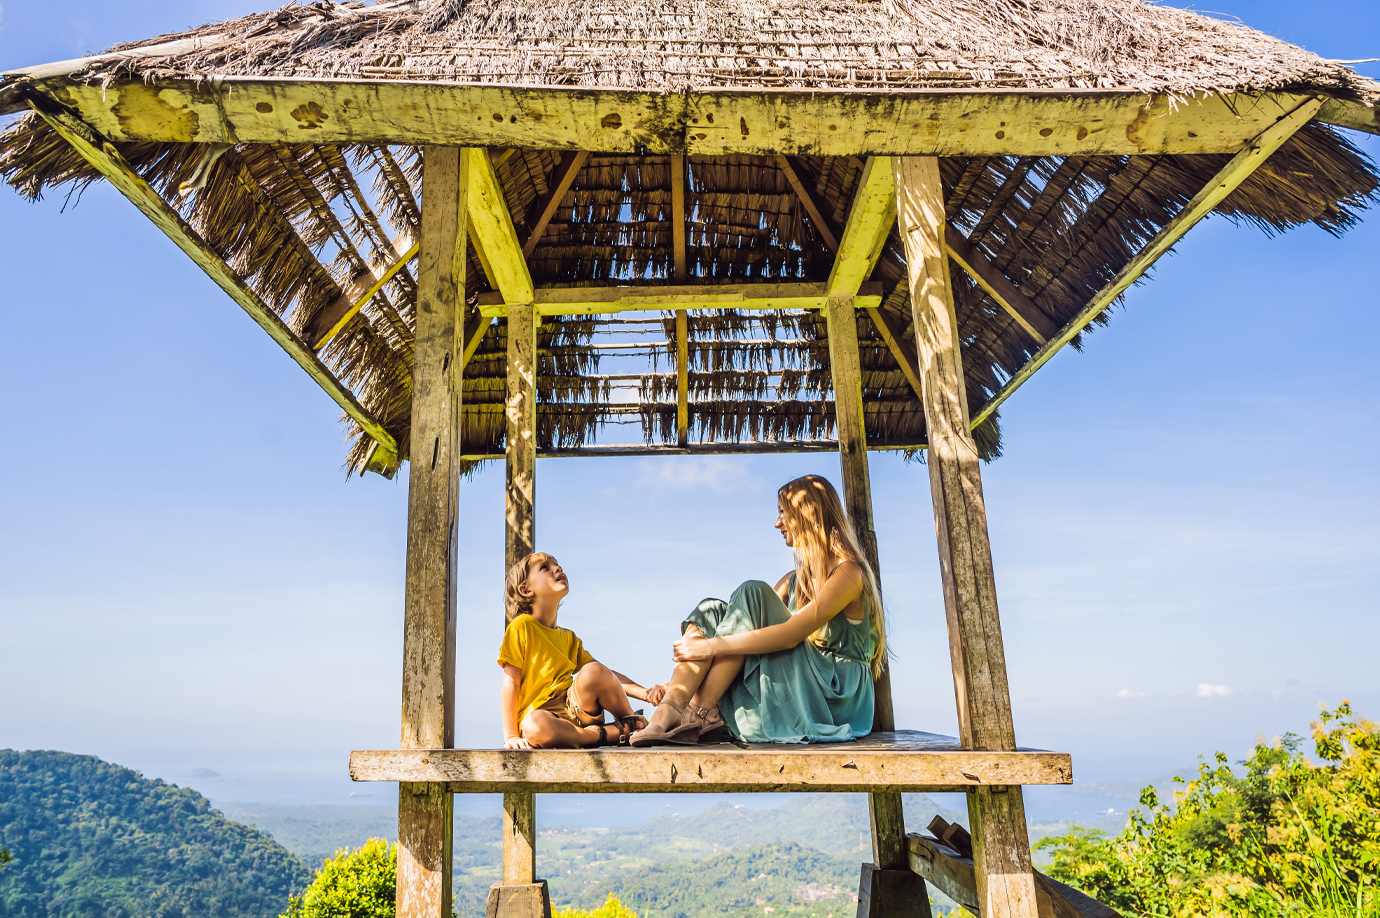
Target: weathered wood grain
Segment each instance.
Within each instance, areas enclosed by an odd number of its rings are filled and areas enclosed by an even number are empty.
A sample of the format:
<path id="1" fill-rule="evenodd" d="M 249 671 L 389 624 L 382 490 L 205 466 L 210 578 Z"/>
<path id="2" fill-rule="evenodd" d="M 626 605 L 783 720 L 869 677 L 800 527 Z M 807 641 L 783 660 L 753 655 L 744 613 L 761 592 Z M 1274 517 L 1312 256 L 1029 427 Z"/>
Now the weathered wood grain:
<path id="1" fill-rule="evenodd" d="M 1113 303 L 1164 254 L 1229 195 L 1295 133 L 1312 119 L 1323 105 L 1322 98 L 1304 98 L 1296 107 L 1279 113 L 1279 117 L 1248 143 L 1184 208 L 1170 223 L 1166 224 L 1146 246 L 1071 320 L 1042 346 L 981 408 L 971 422 L 974 427 L 982 423 L 1029 378 L 1066 344 L 1083 331 L 1099 314 Z"/>
<path id="2" fill-rule="evenodd" d="M 899 868 L 882 868 L 875 864 L 863 863 L 861 867 L 856 918 L 931 918 L 932 914 L 929 898 L 924 879 L 913 872 L 904 864 Z"/>
<path id="3" fill-rule="evenodd" d="M 896 193 L 890 158 L 870 156 L 865 165 L 852 201 L 842 236 L 839 240 L 834 263 L 825 286 L 827 296 L 854 296 L 872 272 L 882 252 L 889 234 L 896 221 Z"/>
<path id="4" fill-rule="evenodd" d="M 904 326 L 891 313 L 880 307 L 866 309 L 868 314 L 918 398 L 923 398 L 919 374 L 918 360 L 913 346 L 904 337 Z"/>
<path id="5" fill-rule="evenodd" d="M 150 85 L 138 76 L 89 85 L 58 77 L 37 84 L 115 141 L 381 143 L 440 144 L 664 154 L 1030 156 L 1234 153 L 1283 112 L 1295 108 L 1302 97 L 1284 93 L 1212 96 L 1174 107 L 1168 94 L 1084 90 L 983 92 L 955 90 L 904 91 L 728 90 L 666 94 L 567 87 L 513 87 L 386 81 L 221 77 L 212 80 L 166 79 Z M 1365 123 L 1340 108 L 1348 122 Z"/>
<path id="6" fill-rule="evenodd" d="M 490 888 L 485 911 L 485 918 L 552 918 L 550 899 L 547 881 L 541 880 L 530 884 L 515 885 L 497 884 Z"/>
<path id="7" fill-rule="evenodd" d="M 45 106 L 34 106 L 34 110 L 80 155 L 109 181 L 246 312 L 379 446 L 388 456 L 379 465 L 391 467 L 396 465 L 398 448 L 396 440 L 358 401 L 350 390 L 334 376 L 318 357 L 257 294 L 131 166 L 109 140 L 66 112 Z"/>
<path id="8" fill-rule="evenodd" d="M 482 246 L 486 273 L 508 302 L 523 304 L 532 303 L 534 289 L 523 248 L 520 243 L 491 158 L 485 149 L 467 148 L 462 153 L 468 164 L 470 189 L 468 200 L 468 215 L 475 234 Z"/>
<path id="9" fill-rule="evenodd" d="M 536 208 L 536 215 L 527 238 L 522 247 L 523 258 L 529 258 L 544 234 L 560 205 L 589 156 L 589 151 L 579 151 L 568 151 L 562 155 L 549 186 L 547 194 L 540 200 Z"/>
<path id="10" fill-rule="evenodd" d="M 542 448 L 537 450 L 537 458 L 594 458 L 650 456 L 784 454 L 838 452 L 838 441 L 830 439 L 806 440 L 756 441 L 689 443 L 685 445 L 609 444 L 582 447 L 550 449 Z M 925 441 L 875 441 L 867 444 L 870 452 L 926 449 Z M 461 457 L 469 461 L 502 460 L 506 454 L 497 452 L 467 453 Z"/>
<path id="11" fill-rule="evenodd" d="M 1071 783 L 1071 763 L 1067 754 L 1034 750 L 999 752 L 964 750 L 953 738 L 908 731 L 875 734 L 855 742 L 786 749 L 769 743 L 743 749 L 727 744 L 641 750 L 610 748 L 577 750 L 417 749 L 358 751 L 351 754 L 351 776 L 356 781 L 420 781 L 521 789 L 578 788 L 577 792 L 632 792 L 655 789 L 692 790 L 706 787 L 773 790 L 787 787 L 810 788 L 821 791 L 904 790 L 919 788 Z"/>
<path id="12" fill-rule="evenodd" d="M 677 383 L 677 442 L 680 447 L 688 446 L 689 408 L 688 400 L 689 390 L 688 367 L 688 313 L 685 309 L 676 310 L 676 361 Z"/>
<path id="13" fill-rule="evenodd" d="M 443 785 L 402 783 L 399 787 L 399 818 L 396 889 L 396 918 L 451 918 L 452 850 L 453 797 Z"/>
<path id="14" fill-rule="evenodd" d="M 511 791 L 503 794 L 503 840 L 502 873 L 503 885 L 507 886 L 531 884 L 535 883 L 536 845 L 536 823 L 535 794 L 524 791 Z"/>
<path id="15" fill-rule="evenodd" d="M 754 310 L 783 309 L 823 309 L 827 298 L 825 284 L 808 282 L 769 283 L 760 283 L 650 286 L 603 286 L 537 289 L 532 296 L 540 315 L 567 315 L 604 314 L 628 311 L 655 311 L 669 309 L 707 310 L 728 308 Z M 487 292 L 479 295 L 478 303 L 482 316 L 502 317 L 507 315 L 506 299 L 501 293 Z M 876 307 L 882 302 L 883 290 L 881 283 L 862 283 L 856 292 L 854 305 L 860 308 Z"/>
<path id="16" fill-rule="evenodd" d="M 508 315 L 506 425 L 505 571 L 534 551 L 535 523 L 536 421 L 536 340 L 540 317 L 535 307 L 530 304 L 510 306 Z"/>
<path id="17" fill-rule="evenodd" d="M 904 157 L 896 165 L 898 211 L 907 264 L 929 442 L 928 462 L 961 738 L 966 748 L 986 750 L 1016 749 L 977 449 L 970 434 L 957 324 L 945 245 L 945 209 L 938 160 L 930 157 Z M 1028 842 L 1019 792 L 990 793 L 984 788 L 981 797 L 969 794 L 982 913 L 987 918 L 1036 918 L 1034 882 L 1030 872 Z"/>
<path id="18" fill-rule="evenodd" d="M 353 278 L 341 295 L 320 309 L 311 319 L 303 330 L 302 339 L 312 343 L 313 350 L 319 351 L 348 324 L 351 319 L 409 262 L 418 255 L 420 245 L 410 232 L 404 232 L 391 240 L 390 250 L 371 262 L 368 268 Z"/>
<path id="19" fill-rule="evenodd" d="M 1056 326 L 1039 308 L 1020 292 L 1000 270 L 972 247 L 966 238 L 950 225 L 945 228 L 945 246 L 948 253 L 1037 343 L 1042 345 L 1057 332 Z"/>
<path id="20" fill-rule="evenodd" d="M 673 279 L 682 283 L 687 279 L 688 273 L 687 247 L 686 168 L 686 159 L 684 155 L 671 155 L 670 160 L 672 218 L 672 233 Z"/>

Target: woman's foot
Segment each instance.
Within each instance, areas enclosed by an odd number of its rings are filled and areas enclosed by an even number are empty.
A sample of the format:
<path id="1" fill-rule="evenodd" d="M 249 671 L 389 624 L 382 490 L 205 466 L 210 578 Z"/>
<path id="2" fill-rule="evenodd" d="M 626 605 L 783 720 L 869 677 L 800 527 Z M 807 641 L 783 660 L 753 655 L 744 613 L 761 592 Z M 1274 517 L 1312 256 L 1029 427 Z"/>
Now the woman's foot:
<path id="1" fill-rule="evenodd" d="M 635 747 L 642 747 L 667 744 L 692 745 L 698 743 L 701 727 L 700 722 L 687 722 L 686 713 L 690 708 L 686 705 L 677 705 L 664 700 L 656 709 L 648 725 L 643 729 L 632 734 L 630 744 Z"/>
<path id="2" fill-rule="evenodd" d="M 697 707 L 693 701 L 687 706 L 685 717 L 691 722 L 698 723 L 701 728 L 698 741 L 702 743 L 716 743 L 721 741 L 726 730 L 726 725 L 719 708 L 717 704 L 706 708 Z"/>

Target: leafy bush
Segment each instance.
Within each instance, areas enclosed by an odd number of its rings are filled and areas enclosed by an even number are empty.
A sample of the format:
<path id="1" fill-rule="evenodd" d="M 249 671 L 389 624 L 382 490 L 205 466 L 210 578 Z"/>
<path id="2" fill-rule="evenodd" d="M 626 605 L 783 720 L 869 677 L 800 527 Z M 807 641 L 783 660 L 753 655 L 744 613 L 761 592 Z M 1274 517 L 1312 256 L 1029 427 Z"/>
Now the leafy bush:
<path id="1" fill-rule="evenodd" d="M 279 918 L 394 918 L 396 909 L 397 847 L 380 838 L 373 838 L 357 850 L 339 849 L 333 858 L 326 859 L 315 879 L 300 896 L 293 896 L 286 911 Z"/>
<path id="2" fill-rule="evenodd" d="M 1228 766 L 1225 754 L 1217 753 L 1213 763 L 1201 763 L 1198 777 L 1176 794 L 1175 805 L 1161 804 L 1153 788 L 1144 790 L 1140 801 L 1149 813 L 1133 812 L 1127 828 L 1113 839 L 1090 829 L 1042 839 L 1035 848 L 1052 851 L 1053 860 L 1046 873 L 1120 910 L 1138 915 L 1189 918 L 1200 916 L 1298 916 L 1310 918 L 1378 918 L 1380 906 L 1380 726 L 1354 717 L 1347 701 L 1333 712 L 1324 711 L 1312 730 L 1318 765 L 1310 763 L 1300 751 L 1301 739 L 1290 733 L 1273 745 L 1257 744 L 1240 777 Z"/>
<path id="3" fill-rule="evenodd" d="M 562 910 L 553 910 L 553 918 L 637 918 L 636 912 L 621 903 L 614 895 L 610 894 L 605 902 L 597 908 L 592 910 L 581 910 L 574 907 Z"/>

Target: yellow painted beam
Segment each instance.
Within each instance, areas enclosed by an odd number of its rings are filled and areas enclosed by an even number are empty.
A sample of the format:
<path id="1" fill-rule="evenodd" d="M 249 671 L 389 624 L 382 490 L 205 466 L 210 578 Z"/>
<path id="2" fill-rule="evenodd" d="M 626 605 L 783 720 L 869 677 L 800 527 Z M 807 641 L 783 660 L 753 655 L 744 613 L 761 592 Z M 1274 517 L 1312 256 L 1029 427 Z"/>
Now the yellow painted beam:
<path id="1" fill-rule="evenodd" d="M 468 163 L 470 182 L 468 199 L 469 219 L 472 230 L 477 239 L 477 248 L 482 248 L 486 272 L 494 285 L 502 294 L 506 302 L 524 304 L 533 302 L 534 287 L 512 219 L 487 149 L 465 148 L 461 154 Z"/>
<path id="2" fill-rule="evenodd" d="M 113 144 L 78 119 L 59 108 L 33 105 L 34 110 L 79 154 L 140 210 L 219 286 L 297 362 L 307 373 L 379 446 L 388 456 L 380 460 L 379 465 L 396 466 L 397 442 L 306 345 L 258 295 L 132 167 Z"/>
<path id="3" fill-rule="evenodd" d="M 1293 110 L 1284 114 L 1231 159 L 1207 185 L 1195 195 L 1179 214 L 1169 223 L 1069 322 L 1040 348 L 972 418 L 971 427 L 975 428 L 989 418 L 1006 399 L 1041 367 L 1060 349 L 1082 331 L 1123 293 L 1194 226 L 1210 213 L 1296 132 L 1310 121 L 1324 104 L 1324 97 L 1314 97 L 1305 101 Z"/>
<path id="4" fill-rule="evenodd" d="M 405 232 L 392 240 L 389 258 L 372 263 L 367 270 L 356 277 L 337 299 L 323 307 L 303 330 L 302 339 L 312 343 L 312 349 L 319 352 L 327 343 L 344 329 L 349 322 L 382 288 L 390 280 L 418 254 L 420 245 L 410 232 Z"/>
<path id="5" fill-rule="evenodd" d="M 896 192 L 890 157 L 869 157 L 865 165 L 849 211 L 847 222 L 839 242 L 834 264 L 825 288 L 827 298 L 853 296 L 870 274 L 881 254 L 896 218 Z"/>
<path id="6" fill-rule="evenodd" d="M 544 288 L 535 290 L 532 299 L 540 315 L 581 315 L 606 314 L 630 311 L 734 309 L 767 310 L 823 309 L 826 301 L 825 286 L 819 283 L 753 283 L 749 284 Z M 507 315 L 506 298 L 499 293 L 486 293 L 479 296 L 478 303 L 481 315 L 497 318 Z M 873 282 L 862 285 L 854 299 L 857 308 L 877 307 L 882 299 L 882 284 Z"/>

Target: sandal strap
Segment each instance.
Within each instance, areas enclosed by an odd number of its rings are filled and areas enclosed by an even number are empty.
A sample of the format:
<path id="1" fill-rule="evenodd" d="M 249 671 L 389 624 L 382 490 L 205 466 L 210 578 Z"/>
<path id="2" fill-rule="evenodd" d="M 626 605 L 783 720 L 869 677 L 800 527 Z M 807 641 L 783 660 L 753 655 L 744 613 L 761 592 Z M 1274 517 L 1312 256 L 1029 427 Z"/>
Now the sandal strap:
<path id="1" fill-rule="evenodd" d="M 598 726 L 600 737 L 598 745 L 602 746 L 608 744 L 608 738 L 605 725 L 601 723 Z"/>

